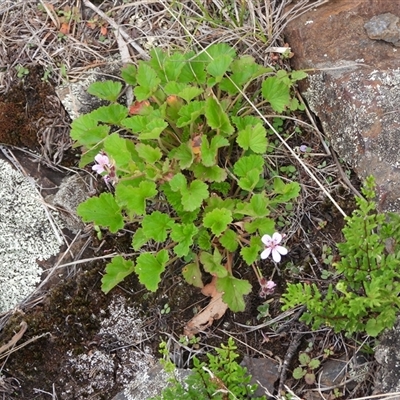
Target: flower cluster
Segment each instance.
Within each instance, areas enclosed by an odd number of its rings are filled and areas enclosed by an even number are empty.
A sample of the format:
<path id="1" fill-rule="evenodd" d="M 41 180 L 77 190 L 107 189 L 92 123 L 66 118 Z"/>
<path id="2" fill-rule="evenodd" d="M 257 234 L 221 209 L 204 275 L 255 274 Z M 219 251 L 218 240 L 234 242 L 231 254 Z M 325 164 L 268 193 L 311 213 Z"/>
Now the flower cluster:
<path id="1" fill-rule="evenodd" d="M 274 292 L 276 285 L 276 283 L 271 280 L 266 281 L 268 280 L 266 278 L 262 277 L 259 282 L 261 287 L 259 294 L 260 298 L 264 298 L 268 295 L 272 295 Z"/>
<path id="2" fill-rule="evenodd" d="M 286 248 L 280 245 L 283 237 L 280 233 L 276 232 L 271 236 L 266 234 L 262 236 L 261 240 L 264 245 L 264 249 L 260 255 L 261 259 L 267 259 L 271 254 L 273 259 L 277 263 L 281 261 L 281 255 L 285 255 L 289 252 Z M 259 294 L 260 297 L 264 298 L 268 295 L 273 294 L 276 286 L 276 283 L 263 277 L 260 277 L 259 281 L 261 288 Z"/>
<path id="3" fill-rule="evenodd" d="M 115 184 L 117 181 L 115 166 L 111 161 L 110 163 L 109 157 L 104 153 L 100 153 L 95 156 L 95 162 L 98 163 L 93 166 L 92 165 L 92 170 L 99 174 L 103 174 L 101 173 L 106 172 L 107 174 L 103 176 L 104 181 L 108 184 L 108 183 Z"/>

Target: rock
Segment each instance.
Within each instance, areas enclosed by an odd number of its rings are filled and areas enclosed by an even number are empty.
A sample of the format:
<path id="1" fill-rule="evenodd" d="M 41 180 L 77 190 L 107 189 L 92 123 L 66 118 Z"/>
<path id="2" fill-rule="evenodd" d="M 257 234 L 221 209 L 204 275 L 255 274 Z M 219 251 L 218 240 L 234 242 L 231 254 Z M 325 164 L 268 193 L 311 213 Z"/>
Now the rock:
<path id="1" fill-rule="evenodd" d="M 56 194 L 47 196 L 45 201 L 58 208 L 60 218 L 64 221 L 65 227 L 74 232 L 78 231 L 80 229 L 84 229 L 85 225 L 77 214 L 76 211 L 79 204 L 80 204 L 90 197 L 89 183 L 90 177 L 89 175 L 84 176 L 77 174 L 72 175 L 64 178 L 63 179 Z"/>
<path id="2" fill-rule="evenodd" d="M 252 358 L 245 356 L 241 364 L 243 366 L 247 368 L 248 372 L 252 377 L 251 384 L 259 384 L 254 396 L 259 397 L 265 395 L 265 387 L 270 393 L 274 393 L 274 385 L 278 380 L 280 376 L 279 369 L 279 363 L 271 359 L 261 358 Z"/>
<path id="3" fill-rule="evenodd" d="M 400 27 L 398 24 L 400 18 L 390 13 L 386 13 L 375 16 L 368 21 L 364 26 L 369 37 L 370 38 L 376 40 L 383 40 L 390 43 L 393 43 L 395 46 L 400 47 Z"/>
<path id="4" fill-rule="evenodd" d="M 400 392 L 400 362 L 399 364 L 400 356 L 400 319 L 398 319 L 396 325 L 391 329 L 386 330 L 381 336 L 379 345 L 375 349 L 375 358 L 380 365 L 376 374 L 374 384 L 375 388 L 373 393 L 374 395 L 393 392 Z M 400 395 L 391 398 L 396 400 L 400 400 Z"/>
<path id="5" fill-rule="evenodd" d="M 308 79 L 299 85 L 300 90 L 313 112 L 320 118 L 325 134 L 341 158 L 348 162 L 362 179 L 370 175 L 374 175 L 377 183 L 379 206 L 381 210 L 400 211 L 400 158 L 398 154 L 400 143 L 400 122 L 398 105 L 400 100 L 400 51 L 390 43 L 380 40 L 373 40 L 368 36 L 367 31 L 375 30 L 375 35 L 388 38 L 385 28 L 378 28 L 379 21 L 389 20 L 390 29 L 393 33 L 396 17 L 382 17 L 381 13 L 395 15 L 399 13 L 398 3 L 381 0 L 343 0 L 339 2 L 329 2 L 317 8 L 310 10 L 288 24 L 285 30 L 285 38 L 295 54 L 292 61 L 293 69 L 311 69 Z"/>
<path id="6" fill-rule="evenodd" d="M 0 159 L 0 280 L 1 284 L 0 299 L 0 314 L 16 307 L 34 292 L 36 285 L 41 281 L 42 267 L 36 262 L 48 259 L 58 253 L 62 242 L 61 236 L 51 223 L 50 215 L 42 203 L 39 192 L 35 187 L 35 182 L 14 169 L 9 163 Z"/>

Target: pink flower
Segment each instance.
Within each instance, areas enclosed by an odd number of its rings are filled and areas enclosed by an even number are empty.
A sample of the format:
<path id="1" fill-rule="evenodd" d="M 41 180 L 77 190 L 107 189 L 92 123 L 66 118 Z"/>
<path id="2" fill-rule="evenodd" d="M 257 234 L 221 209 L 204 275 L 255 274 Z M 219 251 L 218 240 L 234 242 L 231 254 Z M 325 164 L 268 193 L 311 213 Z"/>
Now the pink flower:
<path id="1" fill-rule="evenodd" d="M 93 166 L 92 165 L 92 170 L 98 173 L 99 174 L 104 173 L 102 172 L 107 171 L 111 168 L 109 159 L 107 155 L 100 153 L 95 156 L 95 161 L 98 163 Z"/>
<path id="2" fill-rule="evenodd" d="M 271 280 L 268 280 L 267 282 L 266 278 L 262 277 L 259 282 L 261 287 L 259 294 L 260 298 L 264 298 L 268 295 L 272 295 L 274 292 L 276 285 L 277 287 L 276 283 Z"/>
<path id="3" fill-rule="evenodd" d="M 276 283 L 270 280 L 265 284 L 265 287 L 266 289 L 271 290 L 273 291 L 276 286 Z"/>
<path id="4" fill-rule="evenodd" d="M 281 262 L 281 255 L 286 255 L 289 251 L 284 247 L 279 245 L 282 240 L 283 236 L 276 231 L 272 236 L 268 235 L 263 235 L 261 239 L 265 246 L 265 248 L 260 255 L 261 259 L 267 259 L 272 252 L 272 257 L 275 262 Z"/>

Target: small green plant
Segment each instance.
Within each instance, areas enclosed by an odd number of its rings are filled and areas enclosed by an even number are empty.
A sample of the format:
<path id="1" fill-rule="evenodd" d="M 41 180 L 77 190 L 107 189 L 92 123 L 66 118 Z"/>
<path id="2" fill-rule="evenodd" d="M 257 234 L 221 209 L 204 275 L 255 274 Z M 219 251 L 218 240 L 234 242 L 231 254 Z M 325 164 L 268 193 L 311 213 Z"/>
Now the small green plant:
<path id="1" fill-rule="evenodd" d="M 175 367 L 169 359 L 168 350 L 164 341 L 160 346 L 160 351 L 164 358 L 163 362 L 164 368 L 167 372 L 171 373 L 170 385 L 164 390 L 161 395 L 153 398 L 152 400 L 190 400 L 207 399 L 226 400 L 224 399 L 234 400 L 251 398 L 261 400 L 265 400 L 265 396 L 259 397 L 251 397 L 257 389 L 257 385 L 250 384 L 251 376 L 247 374 L 247 369 L 238 364 L 236 360 L 239 356 L 236 352 L 237 348 L 232 338 L 229 338 L 227 345 L 222 344 L 221 347 L 216 349 L 217 355 L 207 353 L 208 361 L 203 363 L 196 357 L 193 358 L 193 370 L 183 383 L 176 378 L 174 373 Z"/>
<path id="2" fill-rule="evenodd" d="M 307 384 L 311 385 L 315 383 L 315 370 L 320 367 L 320 363 L 319 359 L 311 358 L 307 353 L 303 352 L 299 354 L 299 360 L 300 366 L 293 370 L 293 378 L 298 379 L 304 379 Z"/>
<path id="3" fill-rule="evenodd" d="M 167 303 L 165 303 L 163 307 L 160 312 L 161 312 L 162 315 L 166 315 L 170 313 L 171 310 L 169 304 Z"/>
<path id="4" fill-rule="evenodd" d="M 17 71 L 17 77 L 20 79 L 22 79 L 28 75 L 30 71 L 29 70 L 29 69 L 19 64 L 15 67 Z"/>
<path id="5" fill-rule="evenodd" d="M 330 283 L 326 289 L 322 290 L 314 284 L 297 283 L 288 285 L 287 290 L 283 296 L 284 310 L 300 304 L 306 305 L 307 310 L 300 319 L 305 322 L 311 324 L 314 329 L 322 325 L 332 326 L 336 332 L 345 331 L 349 334 L 364 331 L 369 335 L 376 336 L 384 329 L 392 327 L 394 323 L 400 307 L 400 216 L 392 213 L 384 214 L 379 212 L 374 201 L 374 179 L 371 177 L 366 180 L 363 190 L 365 198 L 356 198 L 358 207 L 351 216 L 346 218 L 347 223 L 343 231 L 346 242 L 337 245 L 341 259 L 333 265 L 340 277 L 336 284 Z"/>
<path id="6" fill-rule="evenodd" d="M 123 87 L 120 82 L 96 82 L 89 87 L 89 93 L 111 103 L 77 119 L 72 124 L 71 136 L 84 151 L 80 163 L 81 168 L 96 160 L 93 170 L 102 175 L 112 191 L 89 199 L 77 208 L 83 220 L 108 229 L 113 233 L 127 226 L 135 232 L 131 245 L 138 255 L 130 260 L 118 255 L 108 264 L 102 282 L 103 291 L 108 292 L 134 271 L 149 291 L 156 291 L 165 268 L 179 260 L 184 265 L 183 276 L 188 283 L 198 287 L 203 287 L 201 269 L 216 278 L 216 289 L 223 294 L 223 301 L 234 311 L 242 311 L 245 306 L 243 297 L 252 290 L 249 282 L 235 277 L 229 254 L 236 252 L 244 263 L 254 268 L 260 279 L 255 263 L 261 250 L 270 246 L 260 241 L 261 235 L 274 233 L 275 210 L 296 198 L 301 188 L 297 182 L 286 182 L 275 173 L 265 179 L 266 172 L 264 155 L 268 145 L 268 135 L 261 119 L 250 115 L 243 94 L 251 83 L 260 90 L 252 94 L 254 98 L 264 97 L 263 104 L 280 113 L 300 107 L 296 98 L 292 96 L 292 86 L 297 80 L 305 77 L 305 73 L 278 71 L 258 65 L 251 56 L 237 57 L 234 49 L 226 44 L 215 44 L 198 54 L 177 52 L 170 55 L 158 49 L 152 50 L 150 61 L 140 61 L 138 67 L 127 65 L 121 73 L 126 85 L 132 85 L 136 100 L 129 108 L 118 103 Z"/>

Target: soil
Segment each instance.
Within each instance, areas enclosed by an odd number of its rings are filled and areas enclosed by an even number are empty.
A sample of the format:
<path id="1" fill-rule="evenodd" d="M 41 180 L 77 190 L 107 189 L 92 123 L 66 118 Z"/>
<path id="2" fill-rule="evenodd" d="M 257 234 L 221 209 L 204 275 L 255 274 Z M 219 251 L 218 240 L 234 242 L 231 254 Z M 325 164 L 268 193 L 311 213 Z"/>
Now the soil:
<path id="1" fill-rule="evenodd" d="M 207 300 L 199 291 L 184 282 L 180 272 L 182 265 L 177 264 L 165 273 L 157 293 L 148 293 L 133 274 L 107 296 L 101 290 L 101 278 L 107 260 L 84 263 L 74 272 L 62 270 L 49 286 L 48 293 L 23 309 L 14 313 L 1 333 L 0 343 L 7 343 L 19 329 L 21 321 L 26 321 L 28 328 L 23 337 L 24 341 L 46 334 L 10 355 L 4 362 L 2 372 L 4 376 L 2 390 L 12 399 L 46 399 L 54 391 L 62 399 L 110 399 L 123 388 L 123 382 L 117 378 L 122 366 L 116 361 L 104 387 L 98 388 L 91 387 L 92 375 L 82 375 L 81 371 L 71 364 L 71 358 L 103 351 L 114 354 L 117 359 L 122 357 L 110 344 L 112 340 L 106 335 L 99 335 L 101 322 L 110 316 L 110 305 L 117 298 L 124 297 L 126 306 L 139 310 L 141 320 L 145 321 L 149 339 L 144 342 L 157 357 L 159 342 L 168 334 L 178 337 L 182 334 L 185 324 L 194 316 L 194 310 L 199 310 L 207 304 Z M 260 330 L 249 333 L 246 327 L 260 325 L 257 308 L 266 300 L 259 297 L 258 290 L 259 284 L 251 268 L 238 267 L 237 273 L 252 284 L 254 290 L 246 299 L 246 311 L 235 314 L 229 311 L 204 333 L 200 335 L 202 344 L 211 347 L 226 343 L 229 334 L 239 338 L 238 349 L 242 356 L 258 357 L 260 351 L 277 360 L 283 360 L 293 337 L 293 332 L 306 328 L 296 320 L 290 323 L 282 333 L 268 339 L 267 344 Z M 306 266 L 311 253 L 322 263 L 322 246 L 342 241 L 341 230 L 344 223 L 340 213 L 327 202 L 322 201 L 301 219 L 300 225 L 307 234 L 310 248 L 303 241 L 301 231 L 294 234 L 291 240 L 291 250 L 280 268 L 281 274 L 274 273 L 274 264 L 268 261 L 261 266 L 264 276 L 273 276 L 278 288 L 273 296 L 269 297 L 271 318 L 281 314 L 280 296 L 283 292 L 287 281 L 292 281 L 296 267 Z M 120 236 L 110 235 L 105 232 L 102 241 L 93 236 L 90 245 L 81 257 L 85 259 L 112 252 L 129 252 L 130 234 Z M 64 174 L 42 166 L 38 174 L 37 163 L 29 163 L 25 154 L 23 161 L 30 174 L 56 188 Z M 347 192 L 342 195 L 340 206 L 349 214 L 354 206 L 352 195 Z M 304 335 L 300 348 L 305 348 L 314 334 Z M 171 308 L 169 313 L 161 313 L 166 303 Z M 82 246 L 88 237 L 83 237 L 76 247 Z M 74 236 L 66 230 L 66 235 L 72 240 Z M 326 221 L 325 227 L 317 221 Z M 183 358 L 189 356 L 183 352 Z M 314 350 L 318 352 L 318 344 Z"/>
<path id="2" fill-rule="evenodd" d="M 101 290 L 101 279 L 107 260 L 97 260 L 62 269 L 49 284 L 44 293 L 7 317 L 7 322 L 0 334 L 0 344 L 8 343 L 19 330 L 21 322 L 25 321 L 28 328 L 20 342 L 32 341 L 6 357 L 0 353 L 1 366 L 0 393 L 4 394 L 3 398 L 27 400 L 56 398 L 65 399 L 110 399 L 123 388 L 124 382 L 120 376 L 128 362 L 116 339 L 100 333 L 104 321 L 111 317 L 110 307 L 123 297 L 124 307 L 137 309 L 147 335 L 137 347 L 136 351 L 146 353 L 146 346 L 157 357 L 160 340 L 169 335 L 180 337 L 186 324 L 196 312 L 207 304 L 207 299 L 195 288 L 187 285 L 183 280 L 179 263 L 169 269 L 163 276 L 159 289 L 156 293 L 148 293 L 133 274 L 106 296 Z M 72 149 L 65 124 L 50 138 L 46 130 L 52 116 L 61 115 L 65 123 L 65 111 L 56 97 L 51 82 L 43 82 L 43 69 L 35 65 L 22 80 L 16 80 L 6 93 L 0 96 L 0 142 L 29 149 L 32 153 L 44 155 L 41 164 L 23 152 L 16 154 L 29 175 L 35 177 L 42 186 L 45 194 L 53 194 L 66 174 L 65 169 L 48 168 L 48 159 L 55 160 L 61 166 L 76 167 L 76 151 Z M 300 269 L 303 276 L 320 275 L 320 271 L 312 271 L 313 266 L 323 264 L 323 246 L 332 247 L 343 240 L 341 230 L 345 222 L 338 210 L 315 189 L 305 194 L 294 212 L 282 213 L 277 220 L 297 219 L 296 230 L 291 233 L 289 254 L 280 265 L 280 271 L 274 271 L 275 265 L 269 260 L 259 265 L 265 277 L 273 276 L 278 288 L 269 298 L 271 319 L 281 314 L 280 295 L 284 292 L 286 284 L 297 279 Z M 237 265 L 235 269 L 240 277 L 249 280 L 253 287 L 252 293 L 246 297 L 246 310 L 241 313 L 228 312 L 200 335 L 201 344 L 206 350 L 225 343 L 230 335 L 236 336 L 240 356 L 260 357 L 260 352 L 280 362 L 284 359 L 296 333 L 308 329 L 295 319 L 289 320 L 280 334 L 265 337 L 263 333 L 273 332 L 270 328 L 249 331 L 246 327 L 260 325 L 258 307 L 266 301 L 259 296 L 259 285 L 252 269 Z M 85 248 L 81 258 L 86 259 L 115 252 L 129 252 L 130 232 L 113 236 L 104 232 L 101 241 L 93 233 L 83 233 L 74 249 Z M 333 347 L 337 358 L 346 352 L 344 343 L 339 343 L 331 332 L 309 332 L 304 335 L 297 351 L 306 348 L 309 342 L 314 342 L 313 352 L 321 354 L 324 348 Z M 85 375 L 70 360 L 83 355 L 89 357 L 100 353 L 110 355 L 113 361 L 108 369 L 87 371 Z M 289 140 L 290 145 L 294 147 L 306 144 L 316 153 L 324 153 L 313 133 L 305 131 Z M 354 207 L 353 194 L 338 182 L 334 189 L 342 209 L 349 215 Z M 307 188 L 311 179 L 296 165 L 298 172 L 296 179 Z M 311 160 L 315 169 L 333 161 L 322 155 Z M 93 384 L 96 376 L 104 377 L 102 386 Z M 72 241 L 76 235 L 66 230 L 65 235 Z M 297 361 L 296 355 L 289 366 L 289 372 Z M 166 303 L 171 310 L 167 313 L 162 312 Z M 47 267 L 51 267 L 57 260 L 48 260 Z M 352 176 L 352 183 L 358 188 L 358 181 Z M 292 383 L 288 372 L 288 387 Z M 189 355 L 183 351 L 183 360 Z M 90 237 L 89 247 L 85 245 Z"/>

